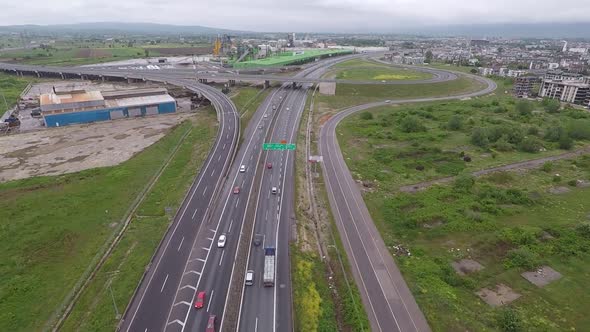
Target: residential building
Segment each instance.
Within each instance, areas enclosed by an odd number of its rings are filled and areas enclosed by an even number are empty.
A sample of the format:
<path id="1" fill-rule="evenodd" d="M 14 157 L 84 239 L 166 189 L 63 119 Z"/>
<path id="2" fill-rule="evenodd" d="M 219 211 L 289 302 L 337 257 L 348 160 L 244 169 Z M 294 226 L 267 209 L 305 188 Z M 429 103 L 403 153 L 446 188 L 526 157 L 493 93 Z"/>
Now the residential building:
<path id="1" fill-rule="evenodd" d="M 516 97 L 521 98 L 526 98 L 531 96 L 533 89 L 534 84 L 540 80 L 536 77 L 532 76 L 524 76 L 520 77 L 516 77 L 514 83 L 513 88 L 513 92 Z"/>
<path id="2" fill-rule="evenodd" d="M 590 103 L 590 84 L 586 83 L 582 80 L 561 80 L 543 79 L 539 92 L 539 96 L 554 99 L 558 99 L 563 102 L 565 102 L 583 105 Z"/>

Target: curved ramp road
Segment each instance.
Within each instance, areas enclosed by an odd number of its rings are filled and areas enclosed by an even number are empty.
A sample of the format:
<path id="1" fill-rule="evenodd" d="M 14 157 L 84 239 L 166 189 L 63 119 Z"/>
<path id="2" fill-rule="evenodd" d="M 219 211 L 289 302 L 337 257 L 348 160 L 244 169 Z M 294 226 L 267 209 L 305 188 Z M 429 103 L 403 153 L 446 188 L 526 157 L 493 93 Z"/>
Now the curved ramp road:
<path id="1" fill-rule="evenodd" d="M 359 190 L 346 165 L 336 137 L 335 130 L 340 121 L 353 113 L 379 106 L 394 104 L 424 102 L 471 97 L 489 93 L 496 89 L 496 84 L 489 79 L 471 76 L 478 80 L 487 84 L 487 88 L 477 92 L 450 97 L 409 99 L 391 101 L 391 103 L 377 102 L 352 107 L 337 114 L 328 120 L 322 127 L 320 131 L 319 147 L 324 163 L 322 169 L 331 208 L 343 243 L 351 264 L 355 280 L 358 286 L 365 309 L 368 315 L 372 331 L 430 331 L 426 320 L 415 301 L 392 257 L 376 228 Z"/>

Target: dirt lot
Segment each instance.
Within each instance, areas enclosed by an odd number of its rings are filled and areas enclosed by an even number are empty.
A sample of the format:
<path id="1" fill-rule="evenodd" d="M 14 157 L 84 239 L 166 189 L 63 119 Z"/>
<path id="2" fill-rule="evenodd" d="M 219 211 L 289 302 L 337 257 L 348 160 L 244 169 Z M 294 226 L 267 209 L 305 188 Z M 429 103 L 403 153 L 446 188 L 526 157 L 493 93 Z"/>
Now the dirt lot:
<path id="1" fill-rule="evenodd" d="M 190 118 L 191 114 L 182 113 L 141 118 L 127 119 L 55 128 L 0 137 L 0 182 L 13 180 L 42 175 L 55 175 L 76 172 L 91 168 L 117 165 L 162 138 L 172 127 L 186 119 Z"/>

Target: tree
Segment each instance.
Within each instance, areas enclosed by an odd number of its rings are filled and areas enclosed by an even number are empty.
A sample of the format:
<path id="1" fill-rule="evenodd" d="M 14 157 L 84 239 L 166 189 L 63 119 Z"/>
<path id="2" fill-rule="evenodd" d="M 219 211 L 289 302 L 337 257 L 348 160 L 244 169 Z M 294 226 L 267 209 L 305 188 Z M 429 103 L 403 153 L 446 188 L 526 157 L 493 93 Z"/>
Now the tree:
<path id="1" fill-rule="evenodd" d="M 521 115 L 529 115 L 531 114 L 533 109 L 533 105 L 529 102 L 525 100 L 521 100 L 517 102 L 515 106 L 517 112 Z"/>
<path id="2" fill-rule="evenodd" d="M 473 74 L 479 73 L 478 72 L 478 70 L 474 68 L 473 68 L 469 71 Z"/>
<path id="3" fill-rule="evenodd" d="M 475 179 L 471 174 L 467 173 L 462 173 L 455 179 L 453 183 L 453 187 L 455 191 L 462 192 L 470 192 L 473 187 L 475 184 Z"/>
<path id="4" fill-rule="evenodd" d="M 433 53 L 429 50 L 428 50 L 425 55 L 425 63 L 431 63 L 433 58 Z"/>
<path id="5" fill-rule="evenodd" d="M 525 152 L 534 153 L 539 152 L 539 151 L 542 146 L 541 142 L 535 137 L 527 137 L 519 144 L 519 148 L 520 150 Z"/>
<path id="6" fill-rule="evenodd" d="M 544 108 L 547 112 L 552 113 L 556 113 L 560 108 L 560 103 L 558 100 L 552 99 L 544 99 L 543 102 Z"/>
<path id="7" fill-rule="evenodd" d="M 458 130 L 462 129 L 463 125 L 463 121 L 461 117 L 457 115 L 453 115 L 449 120 L 447 125 L 448 129 L 453 130 Z"/>
<path id="8" fill-rule="evenodd" d="M 149 56 L 149 51 L 146 47 L 146 49 L 144 49 L 145 57 L 148 58 Z"/>
<path id="9" fill-rule="evenodd" d="M 471 141 L 473 144 L 482 148 L 486 148 L 488 146 L 489 142 L 487 134 L 487 132 L 484 128 L 478 127 L 473 130 L 471 138 Z"/>

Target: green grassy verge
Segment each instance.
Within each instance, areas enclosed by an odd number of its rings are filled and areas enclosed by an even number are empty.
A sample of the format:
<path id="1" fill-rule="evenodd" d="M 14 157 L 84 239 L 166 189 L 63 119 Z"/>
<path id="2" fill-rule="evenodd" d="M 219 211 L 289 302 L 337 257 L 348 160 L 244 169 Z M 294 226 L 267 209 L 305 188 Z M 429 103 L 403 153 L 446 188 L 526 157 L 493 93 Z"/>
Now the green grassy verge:
<path id="1" fill-rule="evenodd" d="M 241 137 L 243 137 L 243 134 L 249 123 L 252 117 L 260 105 L 265 99 L 267 97 L 271 90 L 269 89 L 261 92 L 261 90 L 257 88 L 247 87 L 242 87 L 235 96 L 231 98 L 237 108 L 238 112 L 241 116 L 240 124 L 241 128 Z"/>
<path id="2" fill-rule="evenodd" d="M 185 194 L 201 167 L 213 142 L 216 132 L 216 116 L 213 109 L 201 111 L 192 121 L 184 123 L 179 129 L 184 132 L 191 130 L 173 158 L 139 208 L 123 238 L 113 253 L 101 268 L 95 278 L 76 304 L 73 310 L 61 329 L 65 331 L 112 331 L 118 322 L 113 301 L 113 297 L 120 314 L 124 311 L 134 292 L 157 245 L 167 229 L 169 222 L 180 205 Z"/>
<path id="3" fill-rule="evenodd" d="M 118 226 L 133 200 L 162 165 L 166 157 L 190 125 L 186 123 L 175 129 L 165 137 L 123 164 L 113 167 L 98 168 L 55 177 L 38 177 L 0 184 L 0 201 L 3 207 L 0 211 L 0 254 L 0 274 L 4 277 L 0 289 L 0 331 L 22 331 L 41 330 L 85 271 L 93 258 Z M 126 243 L 137 243 L 135 248 L 128 256 L 129 264 L 124 264 L 121 269 L 136 269 L 135 279 L 122 272 L 116 275 L 122 282 L 113 286 L 120 310 L 124 309 L 131 293 L 124 288 L 132 290 L 152 251 L 148 247 L 156 245 L 167 222 L 167 217 L 155 217 L 143 223 L 132 223 L 129 233 L 141 236 L 136 239 L 124 239 L 120 248 L 124 248 Z M 125 256 L 125 252 L 118 251 L 113 257 Z M 210 123 L 203 130 L 214 130 Z M 97 312 L 90 315 L 95 318 L 100 316 Z M 162 209 L 168 202 L 162 199 Z M 142 255 L 138 260 L 133 254 Z M 114 326 L 111 319 L 109 329 Z"/>
<path id="4" fill-rule="evenodd" d="M 389 187 L 396 187 L 459 174 L 511 163 L 563 153 L 568 150 L 582 147 L 590 144 L 590 113 L 574 109 L 550 112 L 539 102 L 529 102 L 517 101 L 510 96 L 498 95 L 470 100 L 382 107 L 351 116 L 343 121 L 337 130 L 342 141 L 343 154 L 354 169 L 363 169 L 367 181 L 375 180 Z M 518 110 L 524 102 L 531 109 L 523 113 Z M 478 142 L 480 131 L 483 138 Z"/>
<path id="5" fill-rule="evenodd" d="M 14 51 L 4 52 L 0 54 L 0 61 L 16 61 L 20 63 L 36 65 L 72 66 L 98 63 L 144 57 L 145 53 L 144 49 L 139 47 L 125 47 L 103 48 L 62 47 L 56 48 L 42 49 L 40 48 Z M 157 56 L 156 52 L 151 51 L 149 56 Z"/>
<path id="6" fill-rule="evenodd" d="M 461 77 L 452 81 L 437 83 L 406 85 L 366 85 L 344 84 L 338 84 L 336 88 L 336 94 L 333 96 L 322 95 L 317 98 L 318 106 L 323 109 L 334 110 L 379 100 L 390 99 L 406 99 L 422 97 L 437 97 L 457 95 L 463 93 L 477 91 L 483 89 L 482 84 L 469 78 Z"/>
<path id="7" fill-rule="evenodd" d="M 18 76 L 0 73 L 0 116 L 6 112 L 7 108 L 11 108 L 17 101 L 21 93 L 31 81 L 30 79 L 17 77 Z M 5 105 L 2 95 L 7 100 Z"/>
<path id="8" fill-rule="evenodd" d="M 336 72 L 336 79 L 365 80 L 374 80 L 378 81 L 387 80 L 421 80 L 433 78 L 431 74 L 404 68 L 389 66 L 365 60 L 354 59 L 337 64 L 332 72 Z"/>
<path id="9" fill-rule="evenodd" d="M 306 126 L 309 113 L 311 98 L 308 98 L 298 134 L 298 143 L 301 148 L 296 154 L 296 163 L 295 167 L 296 177 L 296 210 L 298 230 L 297 243 L 291 246 L 291 268 L 293 279 L 293 297 L 295 313 L 295 331 L 364 331 L 368 330 L 368 321 L 360 299 L 360 295 L 352 279 L 351 269 L 345 257 L 340 257 L 344 251 L 327 204 L 327 197 L 320 177 L 316 182 L 316 188 L 319 194 L 316 198 L 320 207 L 319 236 L 322 247 L 327 248 L 327 256 L 323 262 L 317 251 L 318 246 L 314 222 L 314 218 L 310 213 L 310 201 L 305 187 L 306 179 L 305 167 L 307 162 L 304 150 L 305 146 Z M 311 151 L 315 150 L 314 144 Z M 319 305 L 317 300 L 319 294 Z"/>

